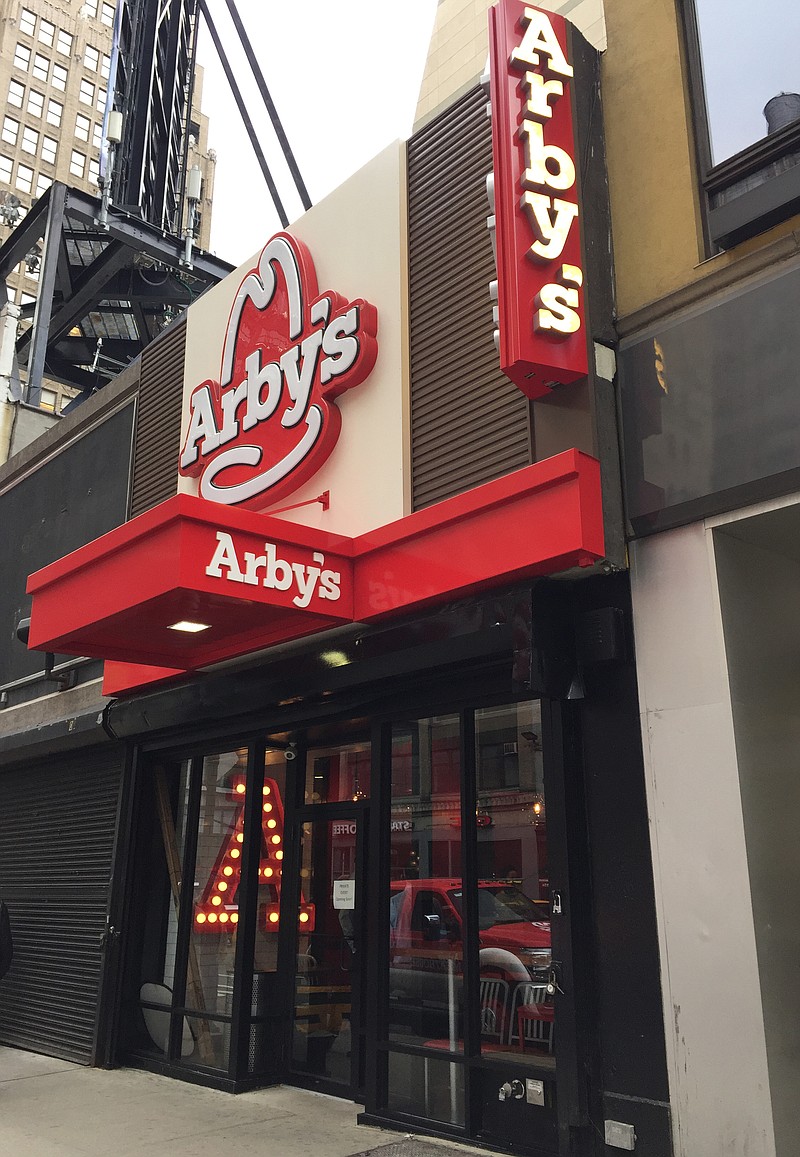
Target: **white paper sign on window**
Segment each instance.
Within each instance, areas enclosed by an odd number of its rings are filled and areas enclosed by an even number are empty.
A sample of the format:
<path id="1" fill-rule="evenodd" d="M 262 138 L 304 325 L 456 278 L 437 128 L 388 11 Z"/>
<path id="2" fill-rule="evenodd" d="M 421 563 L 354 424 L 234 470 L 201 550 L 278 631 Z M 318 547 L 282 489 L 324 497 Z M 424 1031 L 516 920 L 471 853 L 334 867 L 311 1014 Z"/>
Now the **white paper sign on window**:
<path id="1" fill-rule="evenodd" d="M 354 880 L 341 880 L 333 882 L 333 908 L 336 910 L 355 910 L 355 889 L 356 885 Z"/>

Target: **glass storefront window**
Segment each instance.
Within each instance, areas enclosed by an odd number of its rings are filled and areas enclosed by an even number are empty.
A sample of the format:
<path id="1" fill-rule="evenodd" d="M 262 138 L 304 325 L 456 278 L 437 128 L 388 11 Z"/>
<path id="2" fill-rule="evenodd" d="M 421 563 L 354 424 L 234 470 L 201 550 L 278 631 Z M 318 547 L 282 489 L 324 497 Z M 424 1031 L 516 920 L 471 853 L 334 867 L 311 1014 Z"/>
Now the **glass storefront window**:
<path id="1" fill-rule="evenodd" d="M 395 725 L 392 736 L 391 873 L 390 926 L 389 1037 L 394 1043 L 421 1044 L 462 1052 L 463 1046 L 461 1015 L 463 954 L 460 915 L 452 894 L 461 890 L 460 720 L 455 714 Z"/>
<path id="2" fill-rule="evenodd" d="M 430 1120 L 460 1126 L 464 1125 L 464 1073 L 462 1065 L 430 1057 L 394 1053 L 390 1053 L 388 1059 L 389 1092 L 388 1107 L 391 1111 L 426 1117 Z"/>
<path id="3" fill-rule="evenodd" d="M 264 778 L 262 788 L 262 833 L 258 872 L 256 929 L 254 955 L 254 971 L 256 975 L 275 972 L 277 967 L 277 936 L 279 925 L 278 919 L 283 871 L 285 831 L 285 791 L 286 765 L 284 752 L 276 750 L 268 750 L 265 755 Z"/>
<path id="4" fill-rule="evenodd" d="M 146 846 L 142 861 L 145 870 L 137 897 L 146 916 L 140 963 L 132 982 L 141 1016 L 138 1047 L 163 1057 L 167 1054 L 170 1030 L 170 1010 L 173 996 L 184 851 L 186 842 L 189 762 L 156 766 L 148 782 L 149 816 L 151 821 L 145 838 Z M 181 1047 L 184 1054 L 193 1051 L 194 1041 L 186 1027 Z"/>
<path id="5" fill-rule="evenodd" d="M 250 839 L 245 813 L 248 796 L 248 748 L 242 747 L 177 764 L 154 767 L 147 781 L 147 838 L 138 851 L 147 883 L 138 918 L 143 938 L 138 974 L 129 984 L 139 983 L 138 1006 L 141 1018 L 131 1034 L 131 1048 L 168 1055 L 172 1022 L 172 1057 L 184 1063 L 225 1070 L 229 1069 L 238 934 L 242 917 L 242 869 Z M 251 1018 L 248 1063 L 251 1071 L 266 1071 L 274 1062 L 263 1022 L 275 1013 L 278 932 L 284 848 L 285 751 L 266 749 L 263 776 L 257 772 L 254 785 L 259 801 L 257 829 L 251 837 L 259 852 L 249 861 L 254 869 L 250 895 L 255 907 L 253 953 L 240 981 L 246 988 L 245 1006 Z M 179 885 L 182 878 L 193 881 L 190 895 Z M 176 1016 L 182 1026 L 182 1040 L 176 1044 Z"/>
<path id="6" fill-rule="evenodd" d="M 311 748 L 307 751 L 305 798 L 305 803 L 360 802 L 370 796 L 371 746 L 368 740 L 349 744 Z"/>
<path id="7" fill-rule="evenodd" d="M 357 891 L 356 866 L 358 820 L 344 821 L 321 819 L 303 824 L 300 833 L 300 870 L 294 1018 L 292 1044 L 292 1065 L 296 1071 L 314 1075 L 343 1086 L 350 1086 L 354 1043 L 353 1022 L 354 986 L 360 965 L 359 895 Z"/>
<path id="8" fill-rule="evenodd" d="M 193 918 L 186 977 L 186 1006 L 196 1011 L 227 1014 L 231 1013 L 235 944 L 234 935 L 238 919 L 237 893 L 240 870 L 244 812 L 243 803 L 247 753 L 245 748 L 204 757 L 200 806 L 197 829 L 197 845 L 194 876 Z"/>
<path id="9" fill-rule="evenodd" d="M 542 757 L 540 704 L 528 702 L 478 710 L 475 714 L 476 775 L 477 899 L 479 946 L 481 1048 L 483 1053 L 512 1050 L 523 1059 L 547 1068 L 554 1066 L 554 998 L 547 992 L 551 959 L 547 830 Z"/>
<path id="10" fill-rule="evenodd" d="M 247 748 L 205 757 L 199 816 L 191 932 L 186 979 L 186 1005 L 194 1010 L 229 1016 L 233 1012 L 236 940 L 240 917 L 240 888 L 245 832 Z M 249 977 L 252 1015 L 259 1017 L 268 1012 L 274 999 L 274 974 L 277 968 L 279 917 L 284 848 L 285 753 L 268 749 L 265 756 L 264 777 L 256 788 L 261 794 L 261 824 L 257 878 L 256 922 L 252 969 Z M 227 1067 L 227 1041 L 230 1029 L 198 1017 L 192 1022 L 199 1032 L 206 1022 L 209 1031 L 205 1049 L 212 1048 L 214 1067 Z M 221 1026 L 224 1040 L 216 1040 Z M 263 1058 L 254 1058 L 253 1063 L 259 1066 Z"/>

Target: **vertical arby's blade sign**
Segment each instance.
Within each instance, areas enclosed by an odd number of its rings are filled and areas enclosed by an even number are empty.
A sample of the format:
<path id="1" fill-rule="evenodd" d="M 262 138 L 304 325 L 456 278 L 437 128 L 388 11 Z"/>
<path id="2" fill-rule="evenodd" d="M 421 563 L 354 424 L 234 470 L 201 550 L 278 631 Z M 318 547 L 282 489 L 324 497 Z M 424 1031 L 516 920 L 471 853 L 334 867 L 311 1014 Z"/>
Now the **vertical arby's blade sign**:
<path id="1" fill-rule="evenodd" d="M 563 19 L 516 0 L 503 0 L 489 11 L 489 24 L 500 357 L 502 371 L 529 397 L 544 396 L 554 385 L 565 384 L 587 375 L 587 345 L 584 321 L 578 178 L 570 89 L 574 71 L 568 59 L 567 25 Z"/>
<path id="2" fill-rule="evenodd" d="M 341 393 L 361 383 L 373 369 L 377 353 L 377 310 L 362 299 L 349 301 L 332 291 L 319 293 L 313 260 L 306 246 L 288 233 L 278 233 L 265 245 L 257 266 L 246 274 L 233 301 L 223 345 L 219 380 L 208 379 L 194 389 L 190 397 L 188 423 L 179 461 L 180 474 L 199 477 L 199 496 L 215 502 L 258 510 L 267 508 L 294 491 L 317 472 L 333 450 L 341 429 L 341 415 L 335 400 Z"/>

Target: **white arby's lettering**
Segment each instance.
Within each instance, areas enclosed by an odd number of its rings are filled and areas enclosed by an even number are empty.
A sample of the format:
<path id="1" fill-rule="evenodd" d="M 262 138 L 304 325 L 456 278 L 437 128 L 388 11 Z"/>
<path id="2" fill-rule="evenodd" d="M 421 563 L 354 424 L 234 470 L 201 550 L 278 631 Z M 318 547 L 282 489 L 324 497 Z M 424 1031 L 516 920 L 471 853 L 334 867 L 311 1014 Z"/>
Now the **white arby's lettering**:
<path id="1" fill-rule="evenodd" d="M 277 234 L 264 246 L 257 265 L 244 276 L 232 304 L 223 344 L 219 380 L 208 379 L 197 386 L 189 397 L 186 432 L 179 458 L 179 473 L 197 478 L 201 498 L 229 505 L 245 504 L 261 509 L 295 489 L 315 473 L 330 454 L 338 438 L 341 420 L 335 399 L 368 377 L 377 356 L 377 311 L 362 298 L 352 302 L 332 291 L 319 294 L 313 261 L 305 245 L 288 234 Z"/>
<path id="2" fill-rule="evenodd" d="M 289 561 L 279 556 L 276 544 L 265 541 L 263 554 L 247 551 L 239 554 L 231 534 L 217 530 L 217 545 L 205 574 L 211 577 L 252 586 L 258 585 L 281 591 L 297 590 L 291 601 L 300 609 L 306 609 L 315 595 L 322 600 L 338 601 L 341 595 L 341 573 L 325 567 L 325 556 L 320 552 L 313 552 L 311 565 Z"/>
<path id="3" fill-rule="evenodd" d="M 522 71 L 521 85 L 523 100 L 519 135 L 524 147 L 525 167 L 521 179 L 521 205 L 527 217 L 533 237 L 528 256 L 536 262 L 547 264 L 558 261 L 579 213 L 577 202 L 567 199 L 576 182 L 575 161 L 565 149 L 545 140 L 545 126 L 552 121 L 553 106 L 562 97 L 574 71 L 566 58 L 547 14 L 537 9 L 526 7 L 522 18 L 525 30 L 521 42 L 510 54 L 510 66 Z M 581 325 L 579 289 L 584 281 L 580 267 L 565 263 L 556 270 L 556 280 L 545 284 L 535 298 L 534 329 L 564 336 L 577 332 Z"/>
<path id="4" fill-rule="evenodd" d="M 182 470 L 192 466 L 201 455 L 207 455 L 239 437 L 240 431 L 248 431 L 271 418 L 285 396 L 290 403 L 279 420 L 285 429 L 293 428 L 307 415 L 309 399 L 316 379 L 324 392 L 332 381 L 351 370 L 359 354 L 359 344 L 356 336 L 360 325 L 359 308 L 355 306 L 289 349 L 276 361 L 261 365 L 261 350 L 255 350 L 245 361 L 246 377 L 221 397 L 222 423 L 218 425 L 210 385 L 206 384 L 196 390 L 190 398 L 190 421 L 180 460 Z M 223 465 L 249 464 L 240 452 L 229 452 Z M 320 350 L 331 353 L 320 361 Z"/>

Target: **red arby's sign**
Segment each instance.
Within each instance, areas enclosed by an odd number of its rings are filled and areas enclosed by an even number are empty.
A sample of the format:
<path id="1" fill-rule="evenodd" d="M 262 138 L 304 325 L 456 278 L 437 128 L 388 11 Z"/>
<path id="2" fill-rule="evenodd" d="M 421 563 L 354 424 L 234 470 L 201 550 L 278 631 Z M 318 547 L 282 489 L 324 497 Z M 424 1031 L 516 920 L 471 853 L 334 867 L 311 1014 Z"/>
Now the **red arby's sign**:
<path id="1" fill-rule="evenodd" d="M 501 0 L 489 13 L 500 359 L 502 371 L 529 397 L 545 396 L 553 385 L 570 383 L 588 373 L 587 344 L 584 324 L 582 259 L 579 220 L 579 192 L 570 90 L 574 71 L 568 59 L 567 25 L 564 19 L 516 0 Z"/>
<path id="2" fill-rule="evenodd" d="M 29 577 L 28 590 L 33 597 L 29 646 L 61 654 L 78 654 L 162 669 L 155 678 L 203 667 L 347 623 L 367 623 L 533 577 L 591 564 L 604 555 L 602 507 L 598 462 L 574 450 L 537 463 L 353 538 L 233 506 L 221 507 L 189 494 L 178 494 Z M 117 676 L 116 689 L 131 686 L 130 673 Z M 537 534 L 520 534 L 520 527 L 537 526 Z"/>
<path id="3" fill-rule="evenodd" d="M 377 311 L 365 300 L 349 301 L 333 291 L 319 292 L 313 260 L 307 246 L 288 233 L 278 233 L 265 245 L 256 267 L 245 275 L 233 302 L 224 339 L 219 377 L 201 382 L 190 395 L 188 425 L 180 456 L 180 474 L 197 477 L 200 497 L 214 502 L 261 511 L 297 489 L 317 472 L 333 450 L 341 429 L 341 415 L 335 400 L 343 392 L 363 382 L 373 368 L 377 354 Z"/>

